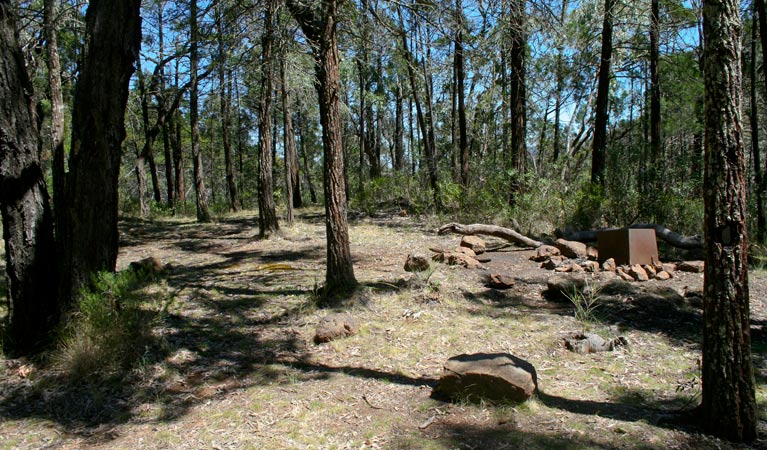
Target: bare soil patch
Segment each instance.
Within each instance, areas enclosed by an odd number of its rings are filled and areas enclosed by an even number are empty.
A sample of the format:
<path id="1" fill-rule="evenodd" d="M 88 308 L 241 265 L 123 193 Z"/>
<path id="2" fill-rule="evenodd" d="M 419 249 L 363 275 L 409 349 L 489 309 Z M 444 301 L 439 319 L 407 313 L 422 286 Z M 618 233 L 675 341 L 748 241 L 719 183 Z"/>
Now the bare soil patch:
<path id="1" fill-rule="evenodd" d="M 408 274 L 402 267 L 409 252 L 427 253 L 429 247 L 450 248 L 458 244 L 460 236 L 436 236 L 437 220 L 391 215 L 351 219 L 352 251 L 360 287 L 338 310 L 357 317 L 362 327 L 356 336 L 318 345 L 311 342 L 318 322 L 332 310 L 315 308 L 315 294 L 324 277 L 324 222 L 319 209 L 302 210 L 297 225 L 268 240 L 258 240 L 256 219 L 251 213 L 232 216 L 204 226 L 185 219 L 121 222 L 120 270 L 132 262 L 153 255 L 172 266 L 165 277 L 145 287 L 146 296 L 159 304 L 151 340 L 140 363 L 108 379 L 71 381 L 40 361 L 0 360 L 0 448 L 318 448 L 450 449 L 455 448 L 720 449 L 741 448 L 705 435 L 675 414 L 699 403 L 701 309 L 693 293 L 702 289 L 702 274 L 677 273 L 673 280 L 607 284 L 600 292 L 597 324 L 576 322 L 572 305 L 565 299 L 551 299 L 543 294 L 550 273 L 528 259 L 534 251 L 510 248 L 488 254 L 487 270 L 471 270 L 437 264 L 431 274 Z M 449 356 L 479 352 L 508 352 L 536 366 L 540 392 L 535 400 L 519 405 L 446 403 L 430 398 L 432 388 Z M 757 269 L 750 274 L 755 362 L 760 406 L 767 396 L 766 273 Z M 609 338 L 624 335 L 631 345 L 611 352 L 578 355 L 565 349 L 563 338 L 587 330 Z M 495 290 L 484 285 L 490 271 L 505 273 L 517 281 L 511 289 Z M 767 441 L 759 440 L 753 447 L 767 449 Z"/>

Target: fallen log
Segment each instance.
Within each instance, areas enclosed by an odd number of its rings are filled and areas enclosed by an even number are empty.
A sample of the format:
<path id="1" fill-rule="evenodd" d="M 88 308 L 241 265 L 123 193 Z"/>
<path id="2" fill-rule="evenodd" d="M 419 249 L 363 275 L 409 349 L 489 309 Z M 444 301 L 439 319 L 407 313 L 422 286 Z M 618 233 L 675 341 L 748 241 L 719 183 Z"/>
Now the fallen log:
<path id="1" fill-rule="evenodd" d="M 688 249 L 699 249 L 703 248 L 703 239 L 699 236 L 686 236 L 672 231 L 664 226 L 656 224 L 636 224 L 628 226 L 631 229 L 654 229 L 658 238 L 677 248 Z M 593 242 L 597 241 L 598 232 L 603 230 L 596 230 L 574 231 L 568 228 L 563 229 L 558 229 L 554 232 L 558 238 L 562 238 L 567 240 L 583 242 Z"/>
<path id="2" fill-rule="evenodd" d="M 476 224 L 464 225 L 456 223 L 449 223 L 439 228 L 438 233 L 440 235 L 451 233 L 455 233 L 463 235 L 487 235 L 497 237 L 523 246 L 536 248 L 544 244 L 543 243 L 525 236 L 511 229 L 494 225 L 480 224 Z"/>

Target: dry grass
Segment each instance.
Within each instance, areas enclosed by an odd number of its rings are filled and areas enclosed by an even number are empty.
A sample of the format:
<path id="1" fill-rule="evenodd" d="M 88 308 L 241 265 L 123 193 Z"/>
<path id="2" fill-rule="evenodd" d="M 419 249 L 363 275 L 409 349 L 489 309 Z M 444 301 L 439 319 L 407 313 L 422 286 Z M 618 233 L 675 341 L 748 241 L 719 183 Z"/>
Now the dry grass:
<path id="1" fill-rule="evenodd" d="M 23 361 L 0 361 L 0 448 L 357 448 L 417 449 L 494 448 L 570 449 L 575 448 L 737 448 L 667 419 L 674 411 L 695 405 L 699 399 L 700 312 L 679 294 L 684 287 L 701 288 L 702 277 L 685 273 L 666 285 L 651 283 L 602 290 L 593 331 L 609 337 L 616 325 L 631 344 L 629 350 L 579 356 L 564 349 L 561 338 L 583 329 L 568 301 L 550 301 L 541 295 L 548 274 L 526 259 L 531 252 L 514 250 L 495 256 L 489 267 L 517 278 L 517 286 L 505 292 L 485 288 L 482 272 L 438 265 L 431 275 L 414 279 L 401 268 L 408 253 L 455 245 L 459 238 L 435 236 L 436 223 L 423 224 L 416 218 L 391 217 L 353 219 L 351 233 L 356 276 L 362 285 L 343 307 L 363 323 L 359 335 L 317 346 L 312 343 L 315 326 L 328 311 L 316 308 L 313 301 L 324 274 L 324 225 L 319 210 L 308 210 L 294 227 L 267 241 L 256 240 L 255 217 L 246 213 L 203 226 L 187 220 L 122 223 L 120 267 L 152 254 L 175 266 L 163 281 L 147 289 L 161 292 L 168 302 L 155 319 L 145 359 L 108 380 L 63 385 L 53 369 L 42 364 L 22 378 Z M 531 362 L 537 368 L 541 395 L 522 405 L 449 404 L 430 399 L 431 389 L 446 359 L 459 353 L 507 351 Z M 762 332 L 765 273 L 751 274 L 759 402 L 766 400 L 764 356 L 767 350 Z"/>

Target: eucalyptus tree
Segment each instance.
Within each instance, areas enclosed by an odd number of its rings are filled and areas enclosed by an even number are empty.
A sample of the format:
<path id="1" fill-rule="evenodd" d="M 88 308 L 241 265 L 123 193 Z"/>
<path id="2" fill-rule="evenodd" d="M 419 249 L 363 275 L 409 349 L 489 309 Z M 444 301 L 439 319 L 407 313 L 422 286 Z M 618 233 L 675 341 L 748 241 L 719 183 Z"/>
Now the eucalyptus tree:
<path id="1" fill-rule="evenodd" d="M 261 70 L 259 112 L 259 171 L 258 179 L 259 235 L 263 237 L 280 230 L 275 209 L 272 172 L 273 168 L 272 127 L 273 106 L 272 102 L 274 70 L 274 52 L 276 0 L 266 0 L 266 7 L 264 11 L 264 29 L 261 41 Z"/>
<path id="2" fill-rule="evenodd" d="M 199 108 L 198 98 L 199 94 L 199 76 L 198 71 L 200 57 L 199 50 L 199 43 L 200 39 L 198 9 L 197 0 L 190 0 L 189 16 L 190 38 L 190 48 L 189 59 L 190 65 L 189 116 L 191 131 L 191 143 L 193 163 L 193 171 L 197 218 L 198 222 L 210 222 L 211 218 L 207 202 L 207 193 L 203 177 L 203 168 L 202 153 L 200 145 Z"/>

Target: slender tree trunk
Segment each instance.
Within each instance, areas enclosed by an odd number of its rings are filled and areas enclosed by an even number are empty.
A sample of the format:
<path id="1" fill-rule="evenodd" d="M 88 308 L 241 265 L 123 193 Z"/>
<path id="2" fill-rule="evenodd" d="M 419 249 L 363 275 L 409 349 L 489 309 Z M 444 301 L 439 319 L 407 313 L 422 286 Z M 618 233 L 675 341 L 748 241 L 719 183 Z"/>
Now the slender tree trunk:
<path id="1" fill-rule="evenodd" d="M 56 290 L 57 271 L 52 212 L 39 157 L 40 135 L 34 110 L 33 86 L 27 74 L 16 31 L 16 22 L 10 0 L 0 0 L 0 209 L 5 247 L 6 272 L 8 279 L 8 333 L 10 338 L 9 349 L 18 354 L 33 352 L 50 341 L 51 333 L 59 322 L 65 299 L 58 296 Z"/>
<path id="2" fill-rule="evenodd" d="M 366 146 L 367 138 L 365 125 L 367 108 L 366 106 L 367 86 L 365 66 L 367 63 L 366 50 L 363 45 L 360 58 L 357 59 L 357 65 L 359 81 L 359 94 L 360 98 L 359 103 L 359 157 L 358 180 L 358 192 L 362 192 L 364 184 L 364 168 L 365 164 L 364 160 L 366 153 Z"/>
<path id="3" fill-rule="evenodd" d="M 175 191 L 175 199 L 177 203 L 182 205 L 186 203 L 186 195 L 185 197 L 186 188 L 185 184 L 182 135 L 182 118 L 180 113 L 177 112 L 170 118 L 174 120 L 169 121 L 170 134 L 173 153 L 174 173 L 176 182 Z M 174 78 L 176 91 L 180 88 L 179 83 L 179 62 L 176 58 Z"/>
<path id="4" fill-rule="evenodd" d="M 650 115 L 649 119 L 650 137 L 650 180 L 649 185 L 652 192 L 658 192 L 661 188 L 661 180 L 663 152 L 661 130 L 661 98 L 660 91 L 659 58 L 660 23 L 659 0 L 651 0 L 649 69 L 650 67 Z M 651 215 L 659 215 L 662 205 L 655 201 L 654 196 L 650 196 Z"/>
<path id="5" fill-rule="evenodd" d="M 59 58 L 56 20 L 58 0 L 44 0 L 44 23 L 46 39 L 46 49 L 50 100 L 51 106 L 51 146 L 53 162 L 52 175 L 54 198 L 54 212 L 57 218 L 63 216 L 66 168 L 65 170 L 65 156 L 64 141 L 65 137 L 64 104 L 62 92 L 60 59 Z"/>
<path id="6" fill-rule="evenodd" d="M 303 117 L 302 112 L 303 107 L 299 101 L 299 105 L 297 113 L 297 117 L 300 143 L 300 150 L 304 165 L 304 172 L 307 185 L 309 189 L 311 203 L 316 204 L 318 203 L 317 195 L 311 175 L 311 168 L 306 141 L 308 133 L 306 129 L 306 121 Z"/>
<path id="7" fill-rule="evenodd" d="M 455 51 L 454 60 L 456 84 L 456 94 L 458 118 L 458 146 L 460 157 L 460 182 L 463 187 L 468 187 L 469 183 L 469 149 L 467 133 L 467 121 L 466 114 L 464 82 L 465 78 L 463 36 L 464 29 L 462 0 L 456 0 L 456 5 L 457 27 L 455 41 Z"/>
<path id="8" fill-rule="evenodd" d="M 295 139 L 292 120 L 292 114 L 290 110 L 290 94 L 287 76 L 287 58 L 283 55 L 280 70 L 282 90 L 283 126 L 283 138 L 285 174 L 287 212 L 286 220 L 288 226 L 293 226 L 293 211 L 295 204 L 295 192 L 300 190 L 298 175 L 298 164 L 296 152 Z M 300 193 L 299 195 L 299 204 L 300 202 Z"/>
<path id="9" fill-rule="evenodd" d="M 140 217 L 144 218 L 150 215 L 150 209 L 147 197 L 147 181 L 145 169 L 146 160 L 151 148 L 154 137 L 150 136 L 148 96 L 144 75 L 142 71 L 140 58 L 136 61 L 139 94 L 141 109 L 142 129 L 144 133 L 144 143 L 140 151 L 137 147 L 136 162 L 136 168 L 135 168 L 137 179 L 140 210 Z"/>
<path id="10" fill-rule="evenodd" d="M 326 222 L 327 250 L 326 293 L 346 290 L 356 285 L 350 248 L 347 218 L 347 202 L 345 189 L 342 133 L 342 119 L 340 107 L 340 90 L 339 55 L 337 37 L 338 0 L 323 0 L 321 15 L 312 14 L 303 6 L 291 0 L 287 2 L 292 14 L 300 24 L 308 40 L 313 43 L 315 55 L 317 81 L 315 85 L 319 97 L 324 153 L 324 187 Z"/>
<path id="11" fill-rule="evenodd" d="M 231 91 L 227 92 L 227 50 L 224 43 L 224 36 L 227 31 L 224 16 L 225 13 L 223 5 L 219 5 L 219 10 L 217 13 L 217 19 L 219 31 L 218 42 L 219 64 L 218 70 L 221 124 L 221 135 L 224 154 L 227 187 L 230 210 L 234 212 L 239 211 L 240 204 L 232 155 L 231 130 Z"/>
<path id="12" fill-rule="evenodd" d="M 608 109 L 609 91 L 612 51 L 613 15 L 614 0 L 605 0 L 604 9 L 601 54 L 595 112 L 595 121 L 592 154 L 591 183 L 603 188 L 605 180 L 606 149 L 607 139 Z"/>
<path id="13" fill-rule="evenodd" d="M 167 202 L 168 208 L 172 208 L 174 204 L 175 185 L 173 169 L 173 160 L 170 134 L 172 128 L 170 125 L 173 112 L 171 112 L 166 122 L 162 126 L 163 144 L 166 182 Z M 157 0 L 159 61 L 163 61 L 165 57 L 164 50 L 164 21 L 163 16 L 165 0 Z M 160 98 L 164 99 L 167 94 L 166 89 L 165 70 L 164 67 L 160 69 L 160 81 L 159 86 Z"/>
<path id="14" fill-rule="evenodd" d="M 272 171 L 273 167 L 272 138 L 272 114 L 273 46 L 273 35 L 274 31 L 273 14 L 275 6 L 274 0 L 268 0 L 268 4 L 264 14 L 264 32 L 262 40 L 262 47 L 261 64 L 262 68 L 259 110 L 259 167 L 258 190 L 259 216 L 259 236 L 265 237 L 279 230 L 274 200 Z"/>
<path id="15" fill-rule="evenodd" d="M 564 45 L 560 43 L 557 48 L 556 63 L 556 75 L 555 110 L 554 124 L 553 151 L 551 159 L 551 163 L 557 163 L 559 159 L 561 151 L 561 123 L 561 110 L 562 106 L 565 75 L 564 54 Z M 559 22 L 560 26 L 564 26 L 565 19 L 567 14 L 568 0 L 562 0 Z"/>
<path id="16" fill-rule="evenodd" d="M 191 32 L 190 55 L 190 77 L 191 81 L 190 94 L 190 112 L 191 142 L 193 162 L 193 167 L 197 220 L 202 223 L 210 222 L 211 218 L 207 203 L 207 191 L 204 183 L 202 154 L 200 141 L 200 137 L 198 105 L 198 69 L 199 59 L 198 48 L 199 40 L 198 13 L 197 0 L 190 0 L 190 28 Z"/>
<path id="17" fill-rule="evenodd" d="M 703 6 L 704 29 L 705 139 L 704 206 L 705 210 L 704 231 L 706 246 L 704 285 L 704 328 L 702 382 L 702 404 L 703 424 L 707 431 L 729 440 L 751 442 L 756 438 L 757 414 L 751 352 L 747 249 L 745 167 L 745 149 L 741 119 L 742 108 L 740 23 L 739 3 L 734 0 L 707 0 Z"/>
<path id="18" fill-rule="evenodd" d="M 403 97 L 403 92 L 401 80 L 399 79 L 399 75 L 397 75 L 395 97 L 395 113 L 394 146 L 394 157 L 393 162 L 395 172 L 401 172 L 404 167 L 404 128 Z"/>
<path id="19" fill-rule="evenodd" d="M 511 155 L 510 168 L 513 172 L 509 195 L 509 204 L 515 204 L 517 194 L 522 190 L 523 178 L 527 156 L 526 135 L 527 116 L 526 111 L 526 59 L 527 43 L 525 15 L 525 0 L 515 0 L 511 5 L 511 50 L 510 54 L 511 72 L 510 100 L 511 112 Z"/>
<path id="20" fill-rule="evenodd" d="M 65 298 L 73 300 L 80 289 L 96 271 L 114 271 L 118 249 L 118 185 L 122 142 L 125 138 L 124 115 L 128 97 L 129 83 L 140 48 L 141 33 L 140 0 L 91 0 L 86 13 L 86 37 L 80 73 L 74 95 L 69 171 L 66 182 L 66 212 L 60 242 L 63 271 L 61 291 Z"/>

